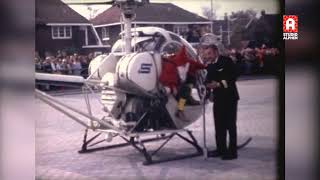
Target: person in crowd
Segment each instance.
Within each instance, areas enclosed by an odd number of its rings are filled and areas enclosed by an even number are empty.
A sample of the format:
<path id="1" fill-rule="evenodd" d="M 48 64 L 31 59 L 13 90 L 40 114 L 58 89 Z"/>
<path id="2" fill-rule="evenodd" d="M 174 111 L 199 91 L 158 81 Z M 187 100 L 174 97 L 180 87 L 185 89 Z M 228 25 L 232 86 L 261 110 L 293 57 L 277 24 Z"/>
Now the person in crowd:
<path id="1" fill-rule="evenodd" d="M 52 73 L 57 73 L 57 67 L 56 69 L 57 63 L 55 57 L 50 57 L 50 63 L 52 71 Z"/>
<path id="2" fill-rule="evenodd" d="M 200 38 L 200 34 L 199 30 L 193 27 L 191 28 L 190 28 L 187 34 L 187 38 L 186 40 L 191 43 L 195 43 L 199 42 Z"/>
<path id="3" fill-rule="evenodd" d="M 63 75 L 69 74 L 68 66 L 68 62 L 67 59 L 63 59 L 61 65 L 60 66 L 61 70 L 61 74 L 65 74 Z"/>
<path id="4" fill-rule="evenodd" d="M 46 57 L 46 58 L 43 63 L 42 65 L 43 69 L 44 72 L 47 73 L 52 73 L 52 68 L 50 60 L 50 57 Z"/>
<path id="5" fill-rule="evenodd" d="M 62 66 L 61 68 L 62 59 L 60 58 L 58 58 L 56 62 L 56 73 L 58 74 L 62 74 Z"/>
<path id="6" fill-rule="evenodd" d="M 43 62 L 41 61 L 43 61 L 40 57 L 37 51 L 35 53 L 35 62 L 34 60 L 35 64 L 35 71 L 38 72 L 43 72 L 43 65 L 42 67 Z"/>
<path id="7" fill-rule="evenodd" d="M 72 67 L 72 69 L 73 75 L 77 75 L 80 76 L 81 75 L 82 67 L 79 59 L 78 58 L 74 60 L 71 67 Z"/>
<path id="8" fill-rule="evenodd" d="M 245 67 L 244 73 L 248 75 L 252 73 L 253 72 L 255 57 L 255 53 L 254 49 L 248 47 L 242 50 L 242 51 Z"/>
<path id="9" fill-rule="evenodd" d="M 263 45 L 259 48 L 257 48 L 255 49 L 257 61 L 258 61 L 259 68 L 259 72 L 263 72 L 262 71 L 264 67 L 264 62 L 265 56 L 266 46 L 265 44 L 261 44 Z"/>
<path id="10" fill-rule="evenodd" d="M 85 56 L 81 56 L 79 60 L 80 60 L 81 65 L 82 69 L 81 74 L 82 76 L 87 77 L 88 75 L 89 61 L 87 57 Z"/>

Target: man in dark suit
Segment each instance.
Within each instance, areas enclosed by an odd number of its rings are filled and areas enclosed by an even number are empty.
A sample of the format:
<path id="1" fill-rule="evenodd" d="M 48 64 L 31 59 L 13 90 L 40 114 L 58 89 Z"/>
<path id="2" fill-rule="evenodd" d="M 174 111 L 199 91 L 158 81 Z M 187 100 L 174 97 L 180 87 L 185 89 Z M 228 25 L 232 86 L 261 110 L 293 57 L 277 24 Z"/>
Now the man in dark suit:
<path id="1" fill-rule="evenodd" d="M 223 160 L 227 160 L 236 159 L 238 155 L 237 152 L 237 129 L 236 125 L 237 113 L 237 106 L 239 98 L 239 95 L 236 84 L 236 80 L 239 74 L 238 69 L 231 59 L 227 57 L 219 55 L 218 47 L 212 44 L 206 47 L 205 47 L 203 56 L 204 60 L 207 64 L 207 71 L 206 86 L 208 90 L 208 94 L 212 96 L 213 103 L 214 125 L 215 123 L 216 141 L 217 149 L 214 151 L 208 153 L 209 157 L 216 157 L 220 156 Z M 229 135 L 229 145 L 227 148 L 227 132 Z"/>

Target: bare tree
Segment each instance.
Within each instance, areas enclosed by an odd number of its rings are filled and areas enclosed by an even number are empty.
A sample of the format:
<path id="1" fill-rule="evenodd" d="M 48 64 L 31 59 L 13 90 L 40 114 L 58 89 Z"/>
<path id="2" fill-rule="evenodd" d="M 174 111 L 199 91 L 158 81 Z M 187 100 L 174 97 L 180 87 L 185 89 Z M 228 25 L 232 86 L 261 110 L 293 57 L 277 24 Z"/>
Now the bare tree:
<path id="1" fill-rule="evenodd" d="M 212 10 L 210 6 L 205 6 L 201 7 L 202 11 L 202 14 L 207 18 L 210 20 L 214 20 L 217 19 L 217 13 L 216 15 L 217 10 L 221 7 L 220 6 L 219 4 L 215 4 L 212 6 Z"/>
<path id="2" fill-rule="evenodd" d="M 94 9 L 92 6 L 88 5 L 87 4 L 87 9 L 89 12 L 89 20 L 93 19 L 97 14 L 98 10 L 99 9 Z"/>
<path id="3" fill-rule="evenodd" d="M 211 11 L 211 8 L 206 6 L 204 7 L 202 7 L 202 14 L 207 18 L 210 20 L 215 20 L 216 18 L 216 12 Z"/>
<path id="4" fill-rule="evenodd" d="M 252 18 L 256 19 L 257 17 L 257 12 L 255 10 L 251 9 L 246 9 L 248 10 L 240 10 L 236 12 L 232 12 L 230 16 L 230 18 L 247 18 L 251 19 Z"/>

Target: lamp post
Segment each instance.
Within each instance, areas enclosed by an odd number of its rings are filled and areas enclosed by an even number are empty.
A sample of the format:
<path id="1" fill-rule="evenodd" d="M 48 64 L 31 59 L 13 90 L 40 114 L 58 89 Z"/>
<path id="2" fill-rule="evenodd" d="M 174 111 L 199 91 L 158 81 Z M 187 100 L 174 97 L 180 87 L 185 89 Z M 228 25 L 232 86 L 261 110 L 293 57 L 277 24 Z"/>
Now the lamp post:
<path id="1" fill-rule="evenodd" d="M 212 34 L 213 32 L 213 0 L 211 0 L 211 7 L 210 5 L 211 13 L 210 20 L 211 30 L 210 30 Z"/>
<path id="2" fill-rule="evenodd" d="M 229 15 L 227 15 L 227 26 L 228 40 L 228 47 L 230 44 L 230 26 Z"/>

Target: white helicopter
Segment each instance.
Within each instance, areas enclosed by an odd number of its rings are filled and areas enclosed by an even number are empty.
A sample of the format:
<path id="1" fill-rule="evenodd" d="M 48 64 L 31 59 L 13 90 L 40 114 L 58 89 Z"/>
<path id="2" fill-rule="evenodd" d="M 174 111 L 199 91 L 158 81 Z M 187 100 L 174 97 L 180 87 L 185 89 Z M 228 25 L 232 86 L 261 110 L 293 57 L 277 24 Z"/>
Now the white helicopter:
<path id="1" fill-rule="evenodd" d="M 35 77 L 37 82 L 45 81 L 50 83 L 50 81 L 81 84 L 83 88 L 84 98 L 87 108 L 87 112 L 82 111 L 74 107 L 70 106 L 39 90 L 36 90 L 36 97 L 69 117 L 79 123 L 86 128 L 84 136 L 83 143 L 80 153 L 85 153 L 128 145 L 132 145 L 136 149 L 146 158 L 145 165 L 167 161 L 188 158 L 201 155 L 207 157 L 207 153 L 205 129 L 205 89 L 204 82 L 206 73 L 203 70 L 198 72 L 195 84 L 195 89 L 197 93 L 193 93 L 194 99 L 200 100 L 200 105 L 192 106 L 186 106 L 184 113 L 188 116 L 188 121 L 175 116 L 177 101 L 174 95 L 166 93 L 159 80 L 162 69 L 162 56 L 169 53 L 185 45 L 188 56 L 193 59 L 201 62 L 201 58 L 199 58 L 195 49 L 185 40 L 174 33 L 158 27 L 142 27 L 131 29 L 131 23 L 135 16 L 134 10 L 139 5 L 143 5 L 144 2 L 131 0 L 115 0 L 104 4 L 110 4 L 118 5 L 121 10 L 124 27 L 124 31 L 120 33 L 121 37 L 113 46 L 111 52 L 107 55 L 102 55 L 98 56 L 91 61 L 89 67 L 89 76 L 85 79 L 79 76 L 60 75 L 36 73 Z M 175 136 L 179 137 L 189 143 L 195 148 L 195 152 L 191 154 L 181 155 L 165 159 L 155 159 L 154 157 L 163 146 Z M 204 144 L 202 148 L 194 137 L 191 130 L 186 129 L 190 125 L 199 119 L 203 114 Z M 93 114 L 90 102 L 89 93 L 99 96 L 101 104 L 100 110 L 104 113 L 103 117 L 98 117 Z M 116 136 L 121 137 L 126 143 L 111 146 L 93 148 L 92 145 L 96 145 L 106 141 L 110 142 Z M 155 141 L 161 140 L 165 141 L 155 151 L 149 151 L 144 144 L 150 141 Z M 97 134 L 88 140 L 88 131 L 90 130 Z M 102 140 L 94 142 L 102 133 L 107 136 Z M 249 143 L 251 139 L 250 137 L 246 142 L 239 146 L 239 148 L 243 147 Z M 155 136 L 155 138 L 147 139 L 143 137 Z M 186 133 L 189 137 L 182 136 L 182 133 Z M 88 119 L 85 121 L 78 116 Z"/>

